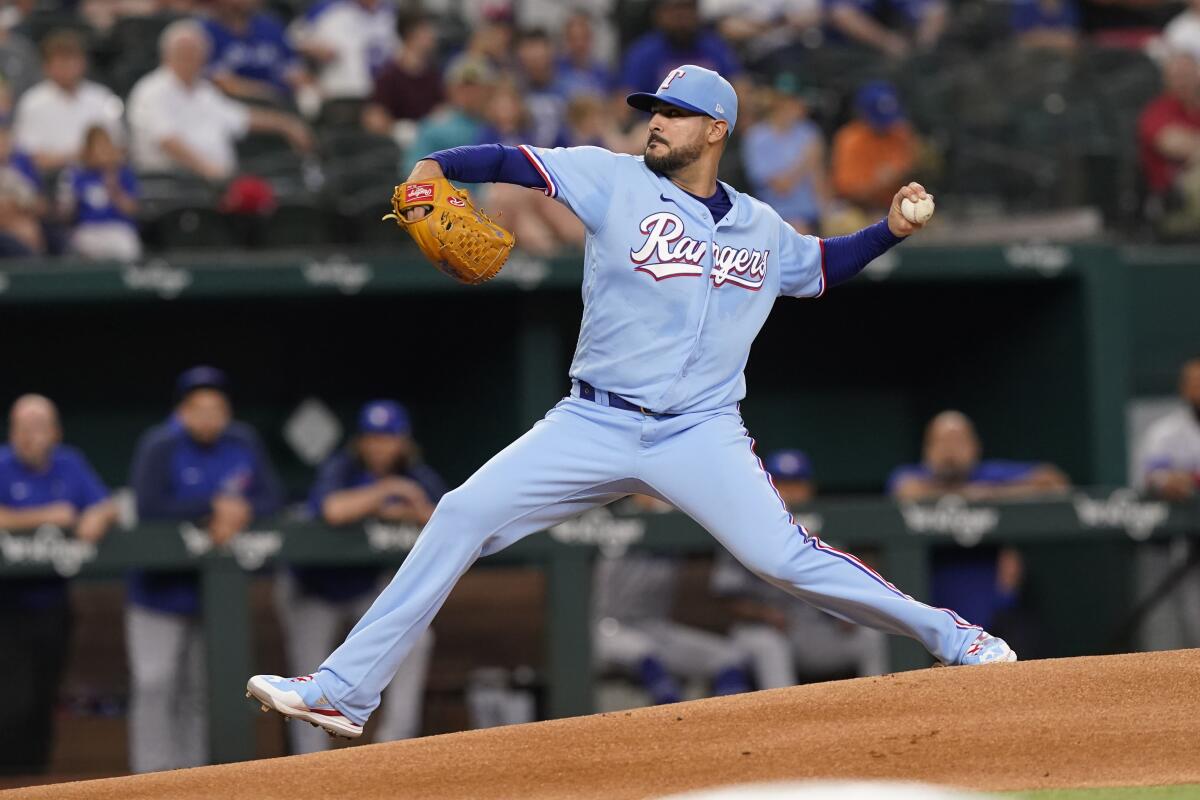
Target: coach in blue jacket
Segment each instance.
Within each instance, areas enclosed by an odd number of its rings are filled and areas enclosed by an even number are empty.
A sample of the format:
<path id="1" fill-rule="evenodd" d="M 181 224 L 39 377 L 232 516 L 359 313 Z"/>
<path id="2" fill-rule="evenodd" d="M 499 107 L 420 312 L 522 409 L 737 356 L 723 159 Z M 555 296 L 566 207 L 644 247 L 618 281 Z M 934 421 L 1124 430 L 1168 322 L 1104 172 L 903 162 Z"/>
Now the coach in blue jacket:
<path id="1" fill-rule="evenodd" d="M 188 521 L 206 530 L 217 547 L 226 543 L 260 517 L 277 512 L 283 501 L 282 487 L 255 431 L 244 423 L 233 421 L 225 373 L 212 367 L 199 366 L 182 373 L 176 385 L 177 406 L 170 419 L 144 433 L 135 452 L 131 481 L 137 497 L 138 516 L 145 521 L 159 520 Z M 145 772 L 201 765 L 207 761 L 206 696 L 198 578 L 194 573 L 136 573 L 130 574 L 126 621 L 131 680 L 130 745 L 132 771 Z"/>

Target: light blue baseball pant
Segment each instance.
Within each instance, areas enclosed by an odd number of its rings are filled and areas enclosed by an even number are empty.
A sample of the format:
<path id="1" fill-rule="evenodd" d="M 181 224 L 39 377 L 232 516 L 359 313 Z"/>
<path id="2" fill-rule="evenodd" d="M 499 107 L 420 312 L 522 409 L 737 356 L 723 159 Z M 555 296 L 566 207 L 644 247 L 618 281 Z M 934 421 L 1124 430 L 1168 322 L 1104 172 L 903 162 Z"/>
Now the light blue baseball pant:
<path id="1" fill-rule="evenodd" d="M 361 725 L 379 704 L 382 692 L 460 578 L 476 560 L 586 510 L 631 493 L 657 495 L 693 518 L 754 573 L 821 609 L 846 620 L 917 639 L 939 660 L 954 664 L 980 631 L 950 611 L 933 608 L 908 597 L 853 557 L 825 545 L 794 522 L 762 466 L 736 407 L 657 418 L 570 396 L 558 404 L 527 433 L 491 459 L 458 489 L 446 494 L 394 579 L 315 675 L 325 697 L 348 718 Z"/>

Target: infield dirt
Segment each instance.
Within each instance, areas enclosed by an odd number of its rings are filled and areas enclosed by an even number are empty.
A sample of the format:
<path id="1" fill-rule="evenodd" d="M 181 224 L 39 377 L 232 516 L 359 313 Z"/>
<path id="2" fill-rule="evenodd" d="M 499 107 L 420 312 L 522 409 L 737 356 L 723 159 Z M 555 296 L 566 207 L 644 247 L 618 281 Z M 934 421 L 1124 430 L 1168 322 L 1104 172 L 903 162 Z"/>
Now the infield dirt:
<path id="1" fill-rule="evenodd" d="M 285 758 L 1 792 L 4 798 L 135 800 L 140 798 L 299 799 L 370 798 L 643 798 L 695 788 L 748 781 L 821 778 L 905 779 L 991 790 L 1176 784 L 1200 781 L 1200 649 L 1159 653 L 1067 659 L 930 670 L 806 686 L 622 712 L 455 734 Z"/>

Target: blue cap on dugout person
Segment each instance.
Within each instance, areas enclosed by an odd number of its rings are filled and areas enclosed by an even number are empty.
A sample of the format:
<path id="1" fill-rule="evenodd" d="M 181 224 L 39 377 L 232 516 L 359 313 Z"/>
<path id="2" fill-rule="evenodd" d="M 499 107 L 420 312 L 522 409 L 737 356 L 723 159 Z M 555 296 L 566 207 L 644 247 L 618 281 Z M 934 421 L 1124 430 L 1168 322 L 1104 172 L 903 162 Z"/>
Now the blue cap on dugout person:
<path id="1" fill-rule="evenodd" d="M 145 521 L 163 520 L 190 521 L 204 527 L 218 546 L 227 542 L 257 519 L 278 512 L 284 500 L 282 485 L 256 431 L 247 424 L 233 419 L 227 374 L 212 366 L 195 366 L 179 375 L 175 389 L 175 407 L 167 420 L 142 434 L 133 459 L 131 482 L 135 492 L 139 517 Z M 165 574 L 137 573 L 130 582 L 129 597 L 132 603 L 167 613 L 192 614 L 199 612 L 198 578 L 188 573 Z"/>
<path id="2" fill-rule="evenodd" d="M 764 461 L 764 466 L 771 478 L 773 484 L 786 505 L 790 506 L 810 502 L 815 495 L 816 491 L 810 459 L 804 451 L 796 449 L 782 449 L 770 453 Z"/>
<path id="3" fill-rule="evenodd" d="M 436 471 L 421 461 L 418 446 L 412 437 L 410 417 L 406 408 L 394 400 L 381 399 L 365 403 L 359 414 L 356 434 L 345 447 L 322 464 L 310 493 L 310 508 L 314 516 L 331 525 L 347 525 L 370 519 L 424 526 L 447 487 Z M 303 592 L 331 601 L 348 600 L 375 589 L 379 569 L 369 568 L 306 568 L 293 570 Z"/>

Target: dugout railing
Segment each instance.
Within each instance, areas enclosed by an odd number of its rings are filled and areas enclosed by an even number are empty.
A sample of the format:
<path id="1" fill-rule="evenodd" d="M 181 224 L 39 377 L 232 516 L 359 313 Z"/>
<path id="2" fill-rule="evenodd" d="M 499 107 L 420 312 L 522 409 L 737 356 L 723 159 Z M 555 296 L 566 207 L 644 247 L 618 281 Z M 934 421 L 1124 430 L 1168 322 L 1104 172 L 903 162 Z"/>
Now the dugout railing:
<path id="1" fill-rule="evenodd" d="M 1062 568 L 1050 567 L 1051 574 L 1030 576 L 1034 585 L 1061 581 L 1072 590 L 1057 597 L 1044 622 L 1056 641 L 1055 656 L 1106 652 L 1135 602 L 1130 569 L 1137 543 L 1171 536 L 1200 536 L 1200 505 L 1174 505 L 1142 499 L 1127 490 L 1081 490 L 1056 501 L 968 504 L 953 498 L 932 504 L 896 504 L 886 500 L 826 500 L 796 509 L 797 520 L 827 542 L 854 550 L 871 548 L 887 577 L 917 598 L 927 598 L 930 557 L 935 547 L 1013 544 L 1035 551 L 1059 549 L 1064 557 Z M 158 524 L 111 532 L 98 546 L 78 541 L 49 526 L 30 532 L 0 532 L 0 578 L 50 574 L 84 578 L 118 578 L 130 569 L 194 570 L 201 576 L 203 621 L 210 692 L 211 756 L 215 763 L 254 758 L 253 705 L 242 696 L 246 678 L 254 672 L 249 594 L 251 580 L 281 565 L 399 565 L 420 533 L 415 528 L 374 523 L 335 530 L 313 523 L 263 521 L 222 548 L 214 548 L 204 531 L 190 524 Z M 509 564 L 536 566 L 545 571 L 545 715 L 556 718 L 591 712 L 592 682 L 589 603 L 592 561 L 602 551 L 611 555 L 633 547 L 680 555 L 712 553 L 715 541 L 682 514 L 640 515 L 599 508 L 480 561 L 478 567 Z M 928 666 L 930 658 L 916 642 L 891 637 L 891 667 L 898 670 Z"/>

